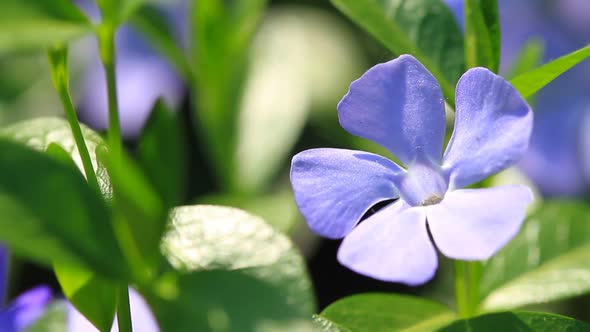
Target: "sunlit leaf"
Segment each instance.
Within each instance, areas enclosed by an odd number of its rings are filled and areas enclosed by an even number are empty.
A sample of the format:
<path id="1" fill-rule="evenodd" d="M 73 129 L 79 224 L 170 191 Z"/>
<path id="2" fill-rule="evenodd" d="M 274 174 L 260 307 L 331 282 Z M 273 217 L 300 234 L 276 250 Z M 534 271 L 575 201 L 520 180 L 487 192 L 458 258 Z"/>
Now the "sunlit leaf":
<path id="1" fill-rule="evenodd" d="M 404 295 L 372 293 L 351 296 L 339 300 L 325 308 L 316 319 L 327 331 L 339 332 L 350 331 L 376 331 L 421 332 L 434 331 L 438 328 L 447 325 L 455 319 L 455 314 L 448 308 L 441 304 L 416 297 Z"/>
<path id="2" fill-rule="evenodd" d="M 529 312 L 505 312 L 485 315 L 466 320 L 460 320 L 444 328 L 436 331 L 443 332 L 470 332 L 474 331 L 481 332 L 514 331 L 539 332 L 584 332 L 590 330 L 590 324 L 567 317 L 547 313 Z"/>
<path id="3" fill-rule="evenodd" d="M 261 219 L 238 209 L 216 206 L 197 205 L 176 208 L 172 211 L 170 227 L 163 240 L 162 249 L 171 264 L 177 269 L 187 271 L 217 269 L 240 270 L 276 287 L 288 303 L 296 307 L 296 311 L 304 315 L 311 315 L 315 308 L 310 282 L 303 259 L 289 239 L 275 230 Z"/>
<path id="4" fill-rule="evenodd" d="M 541 303 L 570 297 L 590 292 L 590 210 L 585 204 L 563 201 L 548 201 L 543 204 L 528 219 L 517 236 L 501 251 L 486 264 L 483 271 L 481 284 L 482 308 L 488 310 L 497 310 L 515 308 L 530 304 Z"/>

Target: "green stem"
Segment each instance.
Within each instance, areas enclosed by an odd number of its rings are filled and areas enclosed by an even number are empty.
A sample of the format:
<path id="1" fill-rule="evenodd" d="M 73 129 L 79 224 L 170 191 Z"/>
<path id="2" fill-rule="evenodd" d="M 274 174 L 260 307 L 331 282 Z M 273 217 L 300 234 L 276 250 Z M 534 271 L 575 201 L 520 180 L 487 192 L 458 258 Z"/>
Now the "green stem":
<path id="1" fill-rule="evenodd" d="M 477 312 L 479 305 L 479 284 L 481 273 L 481 266 L 479 262 L 469 262 L 456 260 L 454 261 L 455 277 L 455 288 L 456 304 L 458 313 L 461 318 L 466 318 L 473 317 Z"/>
<path id="2" fill-rule="evenodd" d="M 69 92 L 69 78 L 67 60 L 67 47 L 57 47 L 52 49 L 48 50 L 48 55 L 53 83 L 63 105 L 67 120 L 70 126 L 75 143 L 82 162 L 85 174 L 89 185 L 99 191 L 99 185 L 83 135 L 79 122 L 76 111 Z"/>
<path id="3" fill-rule="evenodd" d="M 120 332 L 132 332 L 132 325 L 130 309 L 128 288 L 127 285 L 122 285 L 120 289 L 119 296 L 119 300 L 117 310 L 117 314 L 118 328 Z"/>
<path id="4" fill-rule="evenodd" d="M 107 137 L 111 153 L 117 156 L 122 152 L 122 139 L 120 125 L 116 84 L 115 59 L 115 36 L 116 28 L 108 24 L 103 24 L 98 31 L 100 56 L 104 66 L 106 76 L 108 100 L 109 118 L 109 127 Z"/>

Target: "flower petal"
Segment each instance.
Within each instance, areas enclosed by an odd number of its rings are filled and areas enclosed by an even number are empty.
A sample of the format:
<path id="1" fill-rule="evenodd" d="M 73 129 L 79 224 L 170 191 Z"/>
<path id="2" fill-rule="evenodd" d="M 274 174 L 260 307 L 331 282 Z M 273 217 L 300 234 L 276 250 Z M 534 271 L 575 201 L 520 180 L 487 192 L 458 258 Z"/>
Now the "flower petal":
<path id="1" fill-rule="evenodd" d="M 450 188 L 461 188 L 481 180 L 495 173 L 516 163 L 527 149 L 532 129 L 533 114 L 526 102 L 510 84 L 501 77 L 484 68 L 474 68 L 466 72 L 458 82 L 456 93 L 456 111 L 455 128 L 445 153 L 443 167 L 448 169 L 450 173 Z"/>
<path id="2" fill-rule="evenodd" d="M 432 75 L 420 62 L 410 55 L 402 55 L 396 59 L 374 66 L 352 83 L 348 92 L 338 105 L 339 120 L 342 127 L 352 134 L 371 140 L 387 148 L 402 162 L 407 165 L 424 158 L 436 163 L 440 163 L 445 127 L 444 99 L 439 84 Z"/>
<path id="3" fill-rule="evenodd" d="M 518 232 L 526 214 L 526 208 L 533 199 L 532 191 L 524 186 L 503 186 L 494 188 L 476 189 L 466 189 L 449 192 L 441 203 L 427 207 L 427 217 L 430 230 L 435 243 L 440 251 L 447 257 L 465 260 L 481 260 L 488 259 L 500 249 Z"/>
<path id="4" fill-rule="evenodd" d="M 338 259 L 340 263 L 358 273 L 380 280 L 392 282 L 398 282 L 410 285 L 419 285 L 425 283 L 433 277 L 437 267 L 437 257 L 436 252 L 429 238 L 425 222 L 426 210 L 422 207 L 413 207 L 409 208 L 400 200 L 395 203 L 383 209 L 360 224 L 343 240 L 338 252 Z"/>
<path id="5" fill-rule="evenodd" d="M 0 314 L 0 331 L 13 332 L 22 331 L 29 327 L 33 323 L 42 316 L 46 309 L 46 306 L 52 297 L 50 288 L 46 286 L 38 286 L 22 294 L 13 301 L 9 308 L 1 311 Z"/>
<path id="6" fill-rule="evenodd" d="M 369 208 L 381 201 L 398 197 L 398 191 L 394 186 L 391 179 L 395 174 L 402 171 L 396 164 L 389 160 L 377 155 L 359 151 L 340 149 L 310 149 L 302 152 L 293 157 L 291 169 L 291 181 L 299 209 L 314 232 L 329 238 L 341 238 L 348 234 Z"/>

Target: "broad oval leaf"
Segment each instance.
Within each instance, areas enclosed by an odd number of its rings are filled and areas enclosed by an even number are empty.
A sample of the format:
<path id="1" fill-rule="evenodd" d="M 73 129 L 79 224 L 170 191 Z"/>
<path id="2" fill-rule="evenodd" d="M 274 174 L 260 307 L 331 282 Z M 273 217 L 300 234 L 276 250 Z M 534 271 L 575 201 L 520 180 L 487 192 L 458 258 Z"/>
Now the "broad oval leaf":
<path id="1" fill-rule="evenodd" d="M 288 303 L 281 290 L 250 275 L 237 271 L 198 271 L 181 276 L 172 284 L 168 283 L 168 291 L 147 297 L 163 331 L 191 332 L 196 331 L 234 331 L 273 332 L 277 331 L 294 332 L 312 332 L 316 330 L 312 324 L 310 316 L 302 315 L 296 304 Z"/>
<path id="2" fill-rule="evenodd" d="M 51 142 L 57 144 L 70 154 L 73 160 L 84 175 L 84 168 L 69 125 L 65 119 L 54 117 L 40 117 L 29 120 L 22 121 L 0 129 L 0 137 L 4 137 L 12 139 L 22 143 L 38 151 L 46 151 Z M 100 135 L 86 126 L 81 124 L 82 131 L 98 180 L 101 191 L 107 200 L 112 197 L 112 190 L 109 177 L 104 166 L 98 161 L 94 152 L 98 146 L 105 145 L 104 141 Z"/>
<path id="3" fill-rule="evenodd" d="M 219 269 L 230 270 L 240 270 L 278 288 L 289 304 L 293 305 L 300 314 L 311 316 L 315 309 L 315 303 L 305 265 L 304 260 L 287 237 L 275 230 L 261 219 L 238 209 L 218 206 L 196 205 L 175 208 L 171 213 L 169 230 L 163 238 L 162 249 L 169 261 L 176 269 L 187 271 Z"/>
<path id="4" fill-rule="evenodd" d="M 459 320 L 448 326 L 436 331 L 443 332 L 470 332 L 474 331 L 481 332 L 514 331 L 539 332 L 585 332 L 590 330 L 590 324 L 567 317 L 553 314 L 534 312 L 504 312 L 502 313 L 493 313 L 465 320 Z"/>
<path id="5" fill-rule="evenodd" d="M 40 50 L 76 38 L 92 31 L 92 27 L 89 21 L 75 4 L 69 0 L 3 0 L 0 15 L 0 53 L 8 51 L 23 50 Z"/>
<path id="6" fill-rule="evenodd" d="M 439 82 L 446 98 L 449 103 L 454 104 L 454 92 L 455 84 L 465 69 L 463 39 L 461 31 L 449 8 L 440 0 L 330 0 L 336 7 L 377 39 L 394 54 L 412 54 L 429 69 Z"/>
<path id="7" fill-rule="evenodd" d="M 433 331 L 450 323 L 455 319 L 455 315 L 448 307 L 432 301 L 412 296 L 391 294 L 370 293 L 350 296 L 337 301 L 326 308 L 315 320 L 328 331 L 340 332 L 349 331 L 369 331 L 426 332 Z"/>
<path id="8" fill-rule="evenodd" d="M 581 203 L 562 201 L 546 201 L 529 217 L 518 235 L 501 251 L 484 266 L 480 289 L 482 308 L 486 310 L 501 310 L 566 298 L 590 292 L 590 208 Z"/>
<path id="9" fill-rule="evenodd" d="M 0 219 L 0 240 L 4 242 L 15 252 L 34 259 L 42 263 L 62 262 L 81 265 L 114 279 L 126 279 L 129 274 L 111 224 L 111 214 L 102 197 L 88 186 L 83 177 L 74 167 L 9 140 L 0 139 L 0 206 L 3 213 Z"/>

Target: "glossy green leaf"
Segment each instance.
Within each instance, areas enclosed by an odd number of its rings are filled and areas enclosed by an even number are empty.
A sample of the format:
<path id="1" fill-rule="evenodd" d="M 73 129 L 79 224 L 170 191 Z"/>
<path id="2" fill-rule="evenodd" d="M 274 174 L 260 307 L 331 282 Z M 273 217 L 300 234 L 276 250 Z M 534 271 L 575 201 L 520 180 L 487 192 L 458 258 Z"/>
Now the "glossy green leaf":
<path id="1" fill-rule="evenodd" d="M 492 44 L 492 40 L 484 16 L 479 0 L 464 0 L 465 4 L 465 61 L 468 68 L 479 67 L 485 67 L 495 72 L 498 70 L 499 58 L 499 53 L 495 54 Z"/>
<path id="2" fill-rule="evenodd" d="M 275 230 L 261 219 L 238 209 L 218 206 L 197 205 L 180 207 L 173 210 L 170 217 L 170 227 L 162 241 L 162 249 L 172 266 L 181 271 L 205 270 L 214 269 L 240 270 L 276 287 L 289 304 L 293 304 L 301 314 L 311 316 L 315 308 L 311 285 L 303 258 L 288 238 Z"/>
<path id="3" fill-rule="evenodd" d="M 544 52 L 544 45 L 541 40 L 533 38 L 528 41 L 522 48 L 517 55 L 516 59 L 513 63 L 505 76 L 509 79 L 532 70 L 537 67 L 541 64 Z"/>
<path id="4" fill-rule="evenodd" d="M 62 162 L 13 142 L 2 139 L 0 143 L 0 202 L 3 212 L 0 221 L 0 240 L 7 244 L 14 252 L 41 262 L 49 264 L 56 262 L 83 265 L 106 276 L 125 279 L 129 274 L 112 229 L 110 212 L 100 194 L 90 189 L 78 170 Z"/>
<path id="5" fill-rule="evenodd" d="M 276 229 L 287 234 L 293 231 L 298 222 L 301 222 L 301 216 L 296 205 L 293 195 L 292 189 L 290 185 L 270 194 L 251 196 L 253 195 L 242 195 L 222 194 L 203 196 L 198 198 L 197 203 L 202 204 L 219 205 L 230 206 L 242 209 L 254 215 L 259 216 Z"/>
<path id="6" fill-rule="evenodd" d="M 527 98 L 533 95 L 549 83 L 576 65 L 590 56 L 590 45 L 563 56 L 528 72 L 519 75 L 511 80 L 512 85 L 517 89 L 524 98 Z"/>
<path id="7" fill-rule="evenodd" d="M 152 296 L 148 299 L 163 331 L 187 332 L 200 331 L 234 331 L 273 332 L 277 331 L 296 332 L 312 332 L 317 330 L 312 326 L 310 316 L 301 315 L 299 308 L 284 297 L 281 291 L 271 285 L 240 271 L 200 271 L 178 277 L 178 281 L 168 287 L 173 289 L 156 296 Z"/>
<path id="8" fill-rule="evenodd" d="M 191 64 L 196 76 L 192 88 L 199 97 L 193 105 L 196 119 L 199 126 L 197 130 L 207 148 L 206 151 L 218 181 L 224 189 L 231 189 L 233 168 L 238 166 L 233 159 L 233 151 L 235 151 L 236 139 L 235 131 L 237 114 L 246 72 L 248 47 L 267 0 L 244 0 L 240 1 L 193 1 L 191 12 Z"/>
<path id="9" fill-rule="evenodd" d="M 24 332 L 60 332 L 67 331 L 67 316 L 68 312 L 67 305 L 66 301 L 60 300 L 55 300 L 47 306 L 45 311 L 40 318 L 31 324 Z"/>
<path id="10" fill-rule="evenodd" d="M 442 0 L 330 0 L 336 7 L 381 42 L 394 54 L 412 54 L 426 66 L 437 79 L 440 84 L 448 103 L 454 103 L 454 94 L 455 84 L 465 69 L 463 39 L 461 31 L 450 10 Z"/>
<path id="11" fill-rule="evenodd" d="M 40 50 L 58 43 L 62 43 L 88 33 L 92 32 L 92 26 L 85 16 L 72 1 L 66 0 L 3 0 L 0 15 L 0 53 L 8 51 L 23 50 Z"/>
<path id="12" fill-rule="evenodd" d="M 39 151 L 46 151 L 51 142 L 57 144 L 68 152 L 82 173 L 84 175 L 84 169 L 73 137 L 69 125 L 65 119 L 54 117 L 39 117 L 30 120 L 26 120 L 0 129 L 0 137 L 4 137 L 13 139 Z M 94 169 L 97 174 L 99 184 L 101 191 L 106 199 L 112 197 L 112 189 L 110 184 L 110 180 L 103 165 L 97 161 L 96 156 L 94 152 L 99 145 L 105 145 L 102 137 L 91 129 L 83 125 L 81 125 L 83 135 L 90 154 Z"/>
<path id="13" fill-rule="evenodd" d="M 84 315 L 94 326 L 101 331 L 107 331 L 111 328 L 115 314 L 117 304 L 118 286 L 116 282 L 110 281 L 99 277 L 92 272 L 84 268 L 72 265 L 56 264 L 54 270 L 63 292 L 66 297 L 78 311 Z"/>
<path id="14" fill-rule="evenodd" d="M 501 310 L 566 298 L 590 292 L 590 209 L 585 204 L 563 201 L 546 201 L 529 217 L 518 235 L 502 250 L 486 264 L 482 273 L 481 288 L 482 308 L 486 310 Z"/>
<path id="15" fill-rule="evenodd" d="M 391 294 L 367 293 L 347 297 L 339 300 L 325 308 L 315 320 L 329 331 L 339 332 L 350 331 L 373 331 L 422 332 L 433 331 L 452 322 L 456 315 L 448 308 L 441 304 L 424 299 L 412 296 Z"/>
<path id="16" fill-rule="evenodd" d="M 194 78 L 188 59 L 179 45 L 175 34 L 166 18 L 155 6 L 147 4 L 139 8 L 130 19 L 130 23 L 147 37 L 154 47 L 165 56 L 172 63 L 187 82 L 192 82 Z"/>
<path id="17" fill-rule="evenodd" d="M 534 332 L 585 332 L 590 330 L 590 324 L 567 317 L 547 313 L 531 312 L 504 312 L 502 313 L 494 313 L 481 316 L 466 320 L 460 320 L 455 322 L 449 326 L 436 331 L 443 332 L 473 332 L 471 331 L 484 332 L 513 331 Z"/>
<path id="18" fill-rule="evenodd" d="M 155 105 L 140 137 L 138 147 L 138 157 L 140 165 L 162 201 L 165 209 L 180 205 L 185 195 L 187 171 L 186 166 L 186 148 L 180 124 L 178 120 L 178 115 L 169 110 L 163 100 L 159 99 Z"/>

